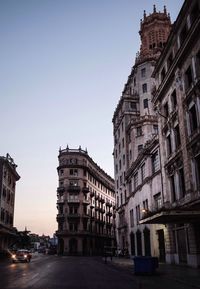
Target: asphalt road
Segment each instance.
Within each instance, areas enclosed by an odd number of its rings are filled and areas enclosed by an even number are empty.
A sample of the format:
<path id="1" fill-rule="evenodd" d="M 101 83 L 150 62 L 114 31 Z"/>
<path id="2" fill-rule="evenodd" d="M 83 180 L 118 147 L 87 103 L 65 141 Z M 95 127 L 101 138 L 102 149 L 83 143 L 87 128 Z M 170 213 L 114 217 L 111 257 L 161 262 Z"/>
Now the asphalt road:
<path id="1" fill-rule="evenodd" d="M 103 262 L 102 258 L 84 257 L 52 256 L 40 255 L 33 256 L 33 257 L 30 263 L 17 263 L 13 264 L 10 262 L 1 263 L 0 276 L 0 289 L 19 289 L 23 288 L 30 289 L 86 289 L 128 289 L 138 288 L 135 283 L 133 273 L 126 270 L 120 270 L 120 268 L 116 266 L 112 266 Z"/>
<path id="2" fill-rule="evenodd" d="M 18 263 L 12 264 L 11 261 L 0 261 L 0 289 L 71 289 L 200 289 L 200 273 L 199 269 L 193 269 L 182 266 L 173 266 L 162 264 L 159 267 L 157 274 L 148 276 L 135 276 L 132 262 L 130 262 L 128 266 L 126 260 L 117 259 L 111 262 L 109 259 L 106 265 L 101 257 L 74 257 L 50 256 L 39 254 L 38 255 L 34 255 L 30 263 Z"/>

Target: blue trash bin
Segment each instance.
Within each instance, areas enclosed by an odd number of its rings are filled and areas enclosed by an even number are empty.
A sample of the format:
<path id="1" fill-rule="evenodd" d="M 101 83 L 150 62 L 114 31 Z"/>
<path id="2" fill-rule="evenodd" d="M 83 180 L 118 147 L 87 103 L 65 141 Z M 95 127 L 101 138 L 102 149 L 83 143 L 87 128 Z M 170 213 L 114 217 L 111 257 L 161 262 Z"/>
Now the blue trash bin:
<path id="1" fill-rule="evenodd" d="M 158 268 L 158 259 L 157 257 L 143 256 L 137 256 L 133 258 L 134 262 L 134 272 L 136 275 L 139 274 L 151 274 L 155 273 L 156 268 Z"/>

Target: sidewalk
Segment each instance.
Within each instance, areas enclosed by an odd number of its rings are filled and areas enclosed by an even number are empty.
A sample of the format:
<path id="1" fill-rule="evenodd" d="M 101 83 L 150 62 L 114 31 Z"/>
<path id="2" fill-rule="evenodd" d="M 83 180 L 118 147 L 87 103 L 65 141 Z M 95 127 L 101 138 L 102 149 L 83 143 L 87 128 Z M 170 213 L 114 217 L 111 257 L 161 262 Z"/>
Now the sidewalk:
<path id="1" fill-rule="evenodd" d="M 134 276 L 135 280 L 138 285 L 138 289 L 158 289 L 156 288 L 165 289 L 189 289 L 196 288 L 200 289 L 200 269 L 193 268 L 182 265 L 174 265 L 162 263 L 159 264 L 159 268 L 157 268 L 155 275 L 134 275 L 134 264 L 132 259 L 128 258 L 122 258 L 114 257 L 113 259 L 107 258 L 107 262 L 108 264 L 120 267 L 125 270 L 129 271 Z"/>

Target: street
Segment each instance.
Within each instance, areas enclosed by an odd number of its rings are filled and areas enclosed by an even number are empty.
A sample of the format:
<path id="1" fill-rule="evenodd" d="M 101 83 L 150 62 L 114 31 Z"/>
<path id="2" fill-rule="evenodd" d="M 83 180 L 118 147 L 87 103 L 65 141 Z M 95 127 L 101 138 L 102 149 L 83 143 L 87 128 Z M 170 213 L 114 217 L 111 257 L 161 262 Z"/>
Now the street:
<path id="1" fill-rule="evenodd" d="M 181 289 L 200 288 L 199 281 L 199 270 L 191 269 L 184 269 L 180 267 L 175 267 L 176 273 L 172 274 L 173 267 L 161 267 L 161 271 L 154 276 L 135 276 L 132 264 L 131 263 L 127 266 L 123 265 L 123 263 L 111 262 L 109 259 L 106 265 L 101 257 L 85 257 L 53 256 L 49 256 L 41 254 L 35 254 L 30 263 L 19 263 L 13 264 L 7 260 L 0 263 L 1 268 L 0 273 L 0 289 L 20 289 L 24 288 L 29 289 L 92 289 L 144 289 Z M 186 278 L 185 274 L 188 274 L 188 278 Z M 167 272 L 166 268 L 170 268 Z"/>
<path id="2" fill-rule="evenodd" d="M 39 254 L 38 256 L 33 256 L 31 263 L 16 263 L 14 264 L 7 262 L 1 266 L 1 279 L 0 288 L 3 289 L 17 288 L 18 289 L 22 288 L 47 289 L 55 289 L 70 288 L 68 289 L 82 288 L 86 289 L 93 288 L 101 288 L 108 289 L 106 288 L 125 289 L 134 288 L 133 285 L 134 279 L 132 275 L 123 271 L 121 273 L 118 268 L 104 264 L 102 258 L 78 257 L 70 257 L 48 256 Z"/>

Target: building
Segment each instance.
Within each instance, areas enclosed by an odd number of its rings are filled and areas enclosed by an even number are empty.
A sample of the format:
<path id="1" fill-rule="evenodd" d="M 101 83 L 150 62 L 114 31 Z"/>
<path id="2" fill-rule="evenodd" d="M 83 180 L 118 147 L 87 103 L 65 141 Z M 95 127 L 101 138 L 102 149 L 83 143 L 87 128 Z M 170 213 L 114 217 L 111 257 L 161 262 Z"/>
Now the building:
<path id="1" fill-rule="evenodd" d="M 0 208 L 1 212 L 0 219 L 0 252 L 6 251 L 15 241 L 16 237 L 17 237 L 16 230 L 13 226 L 14 214 L 15 195 L 16 183 L 20 178 L 16 170 L 17 166 L 12 159 L 8 153 L 5 157 L 0 157 Z"/>
<path id="2" fill-rule="evenodd" d="M 143 19 L 140 24 L 140 30 L 141 44 L 140 51 L 136 57 L 135 63 L 128 78 L 113 117 L 114 151 L 115 181 L 116 203 L 117 216 L 116 220 L 117 228 L 117 243 L 121 250 L 129 251 L 130 255 L 150 255 L 159 256 L 161 260 L 165 260 L 165 245 L 163 240 L 164 232 L 164 225 L 158 225 L 140 224 L 140 221 L 145 215 L 153 204 L 159 208 L 162 191 L 162 180 L 160 166 L 160 154 L 158 136 L 158 121 L 157 116 L 152 107 L 152 90 L 154 86 L 154 81 L 152 74 L 157 60 L 166 42 L 171 29 L 171 22 L 165 6 L 163 12 L 157 12 L 154 4 L 153 13 L 147 16 L 145 10 Z"/>
<path id="3" fill-rule="evenodd" d="M 58 242 L 58 254 L 77 255 L 95 255 L 102 254 L 105 246 L 115 246 L 115 203 L 114 180 L 101 169 L 92 159 L 88 154 L 86 150 L 78 149 L 69 149 L 67 145 L 67 148 L 59 151 L 59 165 L 57 169 L 58 173 L 59 183 L 57 190 L 57 204 L 58 212 L 57 216 L 58 228 L 57 232 Z"/>
<path id="4" fill-rule="evenodd" d="M 186 0 L 182 7 L 163 51 L 156 65 L 153 75 L 155 77 L 156 83 L 153 93 L 153 103 L 158 115 L 159 123 L 159 140 L 160 144 L 163 184 L 163 192 L 160 208 L 153 207 L 149 208 L 149 212 L 146 217 L 142 222 L 144 223 L 165 224 L 166 228 L 165 234 L 166 262 L 179 264 L 184 263 L 196 267 L 200 266 L 200 33 L 200 0 L 194 0 L 192 1 Z"/>

